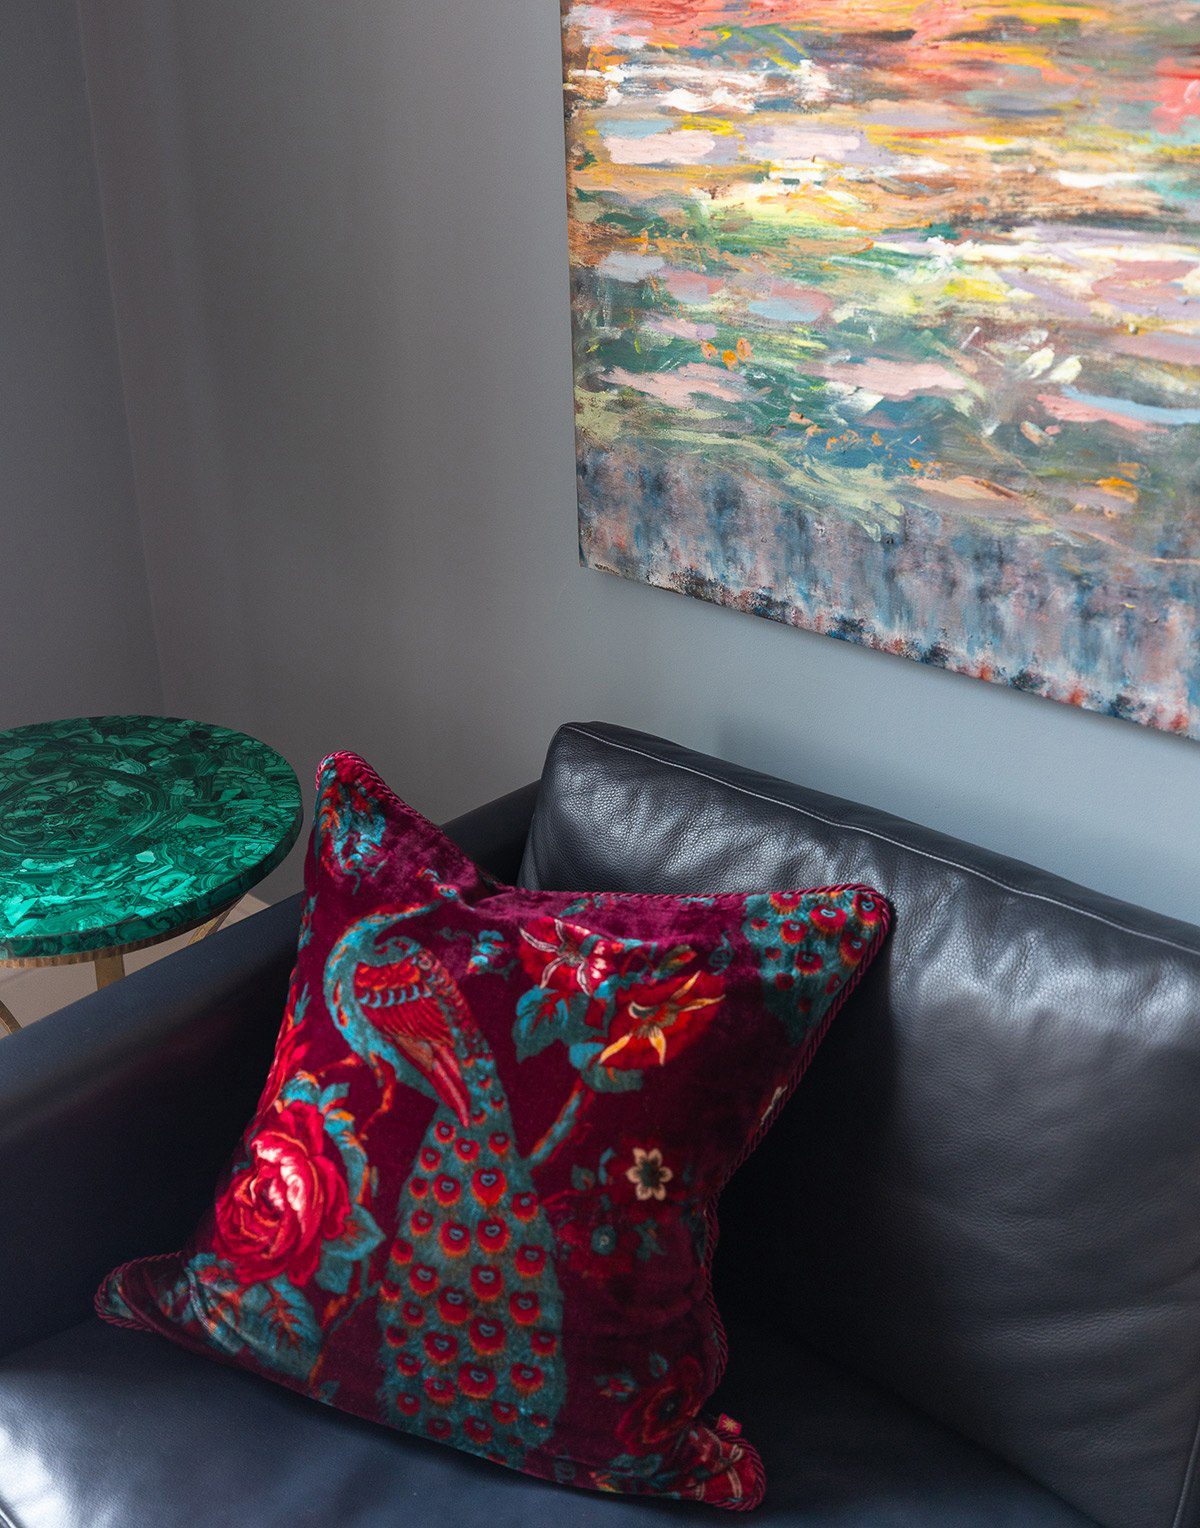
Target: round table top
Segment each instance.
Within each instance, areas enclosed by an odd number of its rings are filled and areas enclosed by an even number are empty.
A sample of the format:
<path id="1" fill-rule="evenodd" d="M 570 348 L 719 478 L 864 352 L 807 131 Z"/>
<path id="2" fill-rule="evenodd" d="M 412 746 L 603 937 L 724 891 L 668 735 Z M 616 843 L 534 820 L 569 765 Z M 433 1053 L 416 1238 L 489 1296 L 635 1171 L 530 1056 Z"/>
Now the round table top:
<path id="1" fill-rule="evenodd" d="M 295 842 L 303 819 L 298 781 L 290 765 L 268 745 L 241 733 L 188 720 L 153 716 L 107 716 L 65 720 L 0 731 L 0 961 L 48 960 L 151 943 L 216 916 L 277 865 Z"/>

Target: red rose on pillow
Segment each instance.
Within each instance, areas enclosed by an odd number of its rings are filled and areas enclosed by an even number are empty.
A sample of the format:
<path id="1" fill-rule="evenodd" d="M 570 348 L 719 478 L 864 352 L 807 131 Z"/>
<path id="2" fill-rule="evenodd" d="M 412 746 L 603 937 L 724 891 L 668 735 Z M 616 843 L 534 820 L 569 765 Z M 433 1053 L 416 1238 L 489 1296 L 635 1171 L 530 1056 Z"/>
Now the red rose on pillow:
<path id="1" fill-rule="evenodd" d="M 341 1158 L 325 1134 L 323 1114 L 311 1104 L 295 1100 L 276 1112 L 264 1128 L 249 1142 L 250 1164 L 236 1172 L 215 1207 L 214 1251 L 231 1264 L 240 1283 L 255 1284 L 286 1274 L 295 1286 L 304 1285 L 316 1272 L 324 1241 L 340 1237 L 351 1211 Z"/>
<path id="2" fill-rule="evenodd" d="M 124 1326 L 140 1325 L 355 1415 L 559 1482 L 745 1510 L 762 1499 L 762 1461 L 733 1424 L 704 1410 L 719 1375 L 723 1342 L 709 1280 L 718 1192 L 796 1084 L 834 1012 L 887 933 L 890 908 L 874 891 L 856 885 L 798 891 L 681 895 L 551 892 L 506 887 L 471 863 L 441 831 L 413 812 L 355 755 L 335 754 L 322 765 L 295 971 L 269 1082 L 198 1228 L 179 1253 L 131 1261 L 109 1275 L 97 1299 L 100 1313 Z"/>

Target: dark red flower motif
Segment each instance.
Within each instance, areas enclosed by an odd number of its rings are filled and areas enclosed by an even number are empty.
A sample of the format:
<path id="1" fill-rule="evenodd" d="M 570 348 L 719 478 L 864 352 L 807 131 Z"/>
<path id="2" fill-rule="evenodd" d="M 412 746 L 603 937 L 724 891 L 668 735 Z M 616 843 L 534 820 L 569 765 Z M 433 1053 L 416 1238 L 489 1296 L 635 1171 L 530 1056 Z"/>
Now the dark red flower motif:
<path id="1" fill-rule="evenodd" d="M 786 916 L 794 913 L 801 908 L 804 900 L 804 892 L 775 892 L 770 895 L 769 902 L 773 910 Z"/>
<path id="2" fill-rule="evenodd" d="M 494 1401 L 492 1405 L 493 1415 L 498 1423 L 505 1426 L 511 1425 L 517 1418 L 517 1407 L 511 1403 Z"/>
<path id="3" fill-rule="evenodd" d="M 296 1286 L 306 1284 L 317 1270 L 324 1242 L 341 1236 L 349 1219 L 350 1207 L 343 1163 L 335 1145 L 326 1137 L 322 1112 L 307 1102 L 293 1102 L 274 1112 L 248 1146 L 249 1164 L 236 1173 L 215 1205 L 214 1250 L 232 1266 L 236 1278 L 242 1284 L 262 1283 L 285 1273 Z"/>
<path id="4" fill-rule="evenodd" d="M 779 924 L 779 936 L 785 944 L 796 944 L 801 942 L 805 937 L 808 931 L 808 926 L 804 921 L 795 919 L 788 919 Z"/>
<path id="5" fill-rule="evenodd" d="M 450 1257 L 462 1257 L 470 1250 L 470 1234 L 465 1225 L 451 1221 L 440 1228 L 438 1240 L 443 1251 Z"/>
<path id="6" fill-rule="evenodd" d="M 454 1383 L 449 1379 L 430 1375 L 424 1382 L 423 1388 L 427 1397 L 433 1404 L 441 1406 L 449 1406 L 453 1404 L 457 1392 Z"/>
<path id="7" fill-rule="evenodd" d="M 537 1366 L 517 1363 L 510 1368 L 510 1377 L 517 1392 L 524 1397 L 533 1394 L 542 1387 L 544 1380 L 543 1370 Z"/>
<path id="8" fill-rule="evenodd" d="M 473 1442 L 480 1445 L 485 1445 L 491 1441 L 494 1435 L 493 1428 L 487 1423 L 475 1417 L 468 1417 L 463 1424 L 466 1435 Z"/>
<path id="9" fill-rule="evenodd" d="M 434 1218 L 432 1213 L 425 1209 L 417 1209 L 411 1215 L 409 1221 L 409 1227 L 413 1235 L 418 1238 L 428 1235 L 434 1224 Z"/>
<path id="10" fill-rule="evenodd" d="M 481 1247 L 486 1253 L 497 1254 L 503 1251 L 509 1240 L 509 1229 L 505 1223 L 497 1219 L 489 1219 L 480 1223 L 476 1233 Z"/>
<path id="11" fill-rule="evenodd" d="M 440 1160 L 440 1155 L 433 1147 L 426 1147 L 421 1150 L 420 1157 L 421 1165 L 428 1171 L 432 1172 L 438 1167 Z"/>
<path id="12" fill-rule="evenodd" d="M 638 1454 L 665 1451 L 665 1445 L 674 1440 L 681 1427 L 693 1419 L 703 1400 L 703 1371 L 695 1357 L 686 1356 L 657 1385 L 647 1388 L 621 1416 L 616 1427 L 617 1438 L 629 1453 Z"/>
<path id="13" fill-rule="evenodd" d="M 396 1397 L 397 1408 L 403 1416 L 414 1417 L 420 1411 L 420 1399 L 416 1396 L 405 1392 Z"/>
<path id="14" fill-rule="evenodd" d="M 545 1266 L 546 1256 L 544 1249 L 534 1246 L 521 1246 L 515 1254 L 515 1264 L 518 1274 L 527 1278 L 536 1278 L 540 1276 Z"/>
<path id="15" fill-rule="evenodd" d="M 453 1362 L 458 1353 L 458 1341 L 452 1335 L 440 1332 L 428 1332 L 424 1339 L 424 1350 L 431 1361 L 441 1365 Z"/>
<path id="16" fill-rule="evenodd" d="M 507 1184 L 505 1173 L 493 1168 L 480 1168 L 474 1173 L 472 1179 L 472 1191 L 476 1199 L 482 1204 L 488 1207 L 494 1206 L 503 1197 Z"/>
<path id="17" fill-rule="evenodd" d="M 609 1042 L 598 1058 L 598 1064 L 615 1070 L 638 1069 L 673 1058 L 700 1035 L 713 1018 L 723 998 L 724 984 L 719 976 L 697 970 L 688 975 L 678 975 L 662 981 L 634 985 L 617 993 L 616 1011 L 609 1029 Z"/>
<path id="18" fill-rule="evenodd" d="M 415 1294 L 422 1296 L 428 1295 L 436 1289 L 438 1284 L 438 1277 L 435 1269 L 426 1264 L 416 1264 L 410 1269 L 409 1278 L 410 1286 Z"/>
<path id="19" fill-rule="evenodd" d="M 492 1133 L 489 1139 L 490 1148 L 495 1155 L 502 1156 L 506 1154 L 510 1145 L 510 1139 L 507 1133 L 499 1131 Z"/>
<path id="20" fill-rule="evenodd" d="M 402 1308 L 402 1318 L 408 1326 L 419 1326 L 423 1324 L 425 1319 L 425 1310 L 423 1306 L 415 1301 L 407 1301 Z"/>
<path id="21" fill-rule="evenodd" d="M 479 1153 L 479 1143 L 473 1139 L 465 1138 L 458 1140 L 455 1144 L 455 1153 L 462 1162 L 468 1164 L 476 1160 Z"/>
<path id="22" fill-rule="evenodd" d="M 843 933 L 839 943 L 839 957 L 843 964 L 852 967 L 861 961 L 867 949 L 868 941 L 859 934 L 847 928 Z"/>
<path id="23" fill-rule="evenodd" d="M 398 1239 L 393 1245 L 391 1253 L 391 1260 L 398 1267 L 404 1267 L 410 1264 L 414 1255 L 414 1250 L 411 1243 L 403 1239 Z"/>
<path id="24" fill-rule="evenodd" d="M 471 1324 L 469 1331 L 470 1341 L 476 1352 L 485 1356 L 495 1355 L 504 1348 L 506 1339 L 503 1327 L 499 1322 L 478 1316 Z"/>
<path id="25" fill-rule="evenodd" d="M 462 1290 L 451 1287 L 442 1290 L 438 1297 L 438 1311 L 441 1318 L 449 1324 L 460 1324 L 466 1321 L 470 1314 L 470 1302 Z"/>
<path id="26" fill-rule="evenodd" d="M 581 992 L 591 996 L 602 982 L 620 970 L 622 960 L 628 956 L 630 948 L 626 943 L 595 935 L 586 928 L 557 918 L 535 918 L 522 928 L 518 954 L 526 974 L 542 988 L 567 994 Z"/>
<path id="27" fill-rule="evenodd" d="M 428 1181 L 422 1177 L 415 1177 L 410 1180 L 409 1187 L 409 1193 L 414 1198 L 421 1199 L 425 1198 L 428 1192 Z"/>
<path id="28" fill-rule="evenodd" d="M 847 912 L 843 907 L 823 905 L 814 908 L 811 914 L 811 922 L 814 929 L 827 934 L 832 934 L 840 932 L 847 922 Z"/>
<path id="29" fill-rule="evenodd" d="M 415 1355 L 406 1352 L 398 1355 L 396 1363 L 398 1371 L 409 1377 L 414 1377 L 420 1373 L 421 1367 L 421 1362 Z"/>
<path id="30" fill-rule="evenodd" d="M 461 1185 L 459 1181 L 450 1175 L 443 1174 L 435 1179 L 433 1185 L 433 1191 L 434 1197 L 441 1206 L 448 1207 L 456 1203 L 461 1195 Z"/>
<path id="31" fill-rule="evenodd" d="M 503 1278 L 498 1269 L 488 1265 L 477 1265 L 471 1269 L 470 1278 L 472 1290 L 480 1300 L 489 1301 L 498 1297 L 503 1292 Z"/>
<path id="32" fill-rule="evenodd" d="M 455 1132 L 454 1127 L 448 1120 L 438 1120 L 434 1127 L 434 1133 L 437 1140 L 445 1144 L 454 1139 Z"/>
<path id="33" fill-rule="evenodd" d="M 458 1381 L 463 1393 L 473 1399 L 487 1399 L 492 1395 L 496 1387 L 496 1379 L 493 1371 L 485 1365 L 463 1365 L 459 1372 Z"/>
<path id="34" fill-rule="evenodd" d="M 517 1292 L 510 1297 L 509 1305 L 510 1313 L 514 1321 L 521 1325 L 529 1325 L 535 1323 L 540 1315 L 540 1301 L 536 1294 L 529 1292 Z"/>
<path id="35" fill-rule="evenodd" d="M 528 1222 L 535 1218 L 538 1211 L 538 1203 L 536 1195 L 530 1192 L 524 1192 L 514 1196 L 511 1206 L 512 1215 L 519 1221 Z"/>
<path id="36" fill-rule="evenodd" d="M 558 1339 L 556 1334 L 548 1332 L 533 1333 L 530 1340 L 533 1351 L 540 1356 L 547 1357 L 552 1356 L 556 1353 L 558 1345 Z"/>
<path id="37" fill-rule="evenodd" d="M 855 914 L 860 921 L 867 925 L 873 925 L 879 922 L 882 915 L 882 906 L 878 898 L 863 890 L 858 890 L 854 893 L 852 901 Z"/>
<path id="38" fill-rule="evenodd" d="M 794 958 L 794 964 L 797 971 L 805 975 L 811 975 L 820 972 L 824 964 L 823 956 L 813 951 L 800 951 Z"/>
<path id="39" fill-rule="evenodd" d="M 452 1435 L 453 1429 L 451 1421 L 441 1417 L 433 1417 L 426 1422 L 426 1430 L 429 1436 L 437 1441 L 447 1441 Z"/>

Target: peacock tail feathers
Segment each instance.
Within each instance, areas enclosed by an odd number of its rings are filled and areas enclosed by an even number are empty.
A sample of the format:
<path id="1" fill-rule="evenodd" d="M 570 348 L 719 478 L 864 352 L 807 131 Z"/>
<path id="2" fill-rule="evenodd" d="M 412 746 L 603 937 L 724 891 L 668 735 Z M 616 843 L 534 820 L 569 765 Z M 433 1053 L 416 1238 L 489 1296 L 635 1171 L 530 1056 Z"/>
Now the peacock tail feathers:
<path id="1" fill-rule="evenodd" d="M 466 1068 L 473 1105 L 468 1126 L 443 1107 L 434 1115 L 400 1199 L 399 1232 L 391 1248 L 379 1304 L 384 1375 L 380 1398 L 387 1418 L 432 1437 L 513 1466 L 548 1439 L 566 1391 L 561 1349 L 562 1301 L 553 1264 L 553 1238 L 525 1160 L 517 1153 L 510 1113 L 490 1053 L 480 1043 Z"/>

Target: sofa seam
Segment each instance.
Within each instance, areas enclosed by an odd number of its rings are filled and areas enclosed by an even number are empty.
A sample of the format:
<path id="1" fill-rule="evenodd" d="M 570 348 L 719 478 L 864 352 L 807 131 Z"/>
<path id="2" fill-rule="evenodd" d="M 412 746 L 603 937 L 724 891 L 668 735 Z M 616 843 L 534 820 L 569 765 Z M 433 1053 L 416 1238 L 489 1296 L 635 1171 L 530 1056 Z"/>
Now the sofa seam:
<path id="1" fill-rule="evenodd" d="M 1171 1528 L 1182 1528 L 1185 1510 L 1187 1506 L 1195 1473 L 1198 1451 L 1200 1451 L 1200 1412 L 1198 1412 L 1193 1438 L 1186 1465 L 1176 1508 L 1172 1521 Z"/>
<path id="2" fill-rule="evenodd" d="M 864 835 L 986 882 L 1015 896 L 1038 901 L 1091 920 L 1129 936 L 1166 947 L 1197 958 L 1200 954 L 1197 949 L 1166 937 L 1133 929 L 1103 915 L 1046 894 L 1016 887 L 979 869 L 917 847 L 879 831 L 846 823 L 795 803 L 787 802 L 694 767 L 661 757 L 630 745 L 596 735 L 578 724 L 565 724 L 561 730 L 571 732 L 607 747 L 630 753 L 666 767 L 688 773 L 734 791 L 810 818 L 831 827 Z"/>

